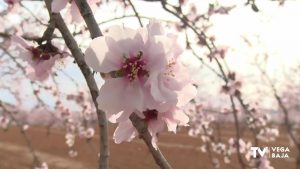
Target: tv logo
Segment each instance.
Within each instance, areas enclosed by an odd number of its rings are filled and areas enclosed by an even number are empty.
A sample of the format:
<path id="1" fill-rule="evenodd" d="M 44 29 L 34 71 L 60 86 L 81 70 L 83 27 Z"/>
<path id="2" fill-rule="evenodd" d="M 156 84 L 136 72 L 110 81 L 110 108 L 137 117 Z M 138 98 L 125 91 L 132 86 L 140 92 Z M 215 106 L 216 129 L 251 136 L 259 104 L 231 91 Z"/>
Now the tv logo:
<path id="1" fill-rule="evenodd" d="M 289 158 L 289 155 L 290 151 L 288 147 L 262 147 L 264 148 L 256 147 L 250 147 L 250 149 L 252 152 L 252 157 L 255 158 L 263 157 L 276 158 Z"/>
<path id="2" fill-rule="evenodd" d="M 261 148 L 259 147 L 252 147 L 250 148 L 252 151 L 252 156 L 255 158 L 257 158 L 257 153 L 261 156 L 259 157 L 263 157 L 268 151 L 268 147 Z"/>

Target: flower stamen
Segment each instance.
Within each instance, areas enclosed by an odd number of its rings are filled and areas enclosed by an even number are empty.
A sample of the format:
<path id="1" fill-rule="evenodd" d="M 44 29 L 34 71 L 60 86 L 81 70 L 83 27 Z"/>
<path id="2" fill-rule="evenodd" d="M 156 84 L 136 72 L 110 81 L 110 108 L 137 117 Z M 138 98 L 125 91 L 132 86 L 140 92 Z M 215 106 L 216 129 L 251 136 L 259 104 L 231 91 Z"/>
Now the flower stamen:
<path id="1" fill-rule="evenodd" d="M 174 69 L 175 64 L 176 66 L 176 62 L 173 57 L 170 62 L 169 60 L 169 62 L 166 66 L 166 70 L 164 74 L 164 75 L 168 76 L 175 77 L 175 75 L 173 71 Z"/>
<path id="2" fill-rule="evenodd" d="M 140 52 L 135 56 L 129 58 L 125 58 L 125 60 L 123 64 L 122 69 L 125 75 L 129 80 L 129 81 L 133 81 L 138 78 L 141 77 L 142 77 L 148 74 L 148 72 L 144 67 L 146 64 L 144 60 L 142 58 L 143 53 L 142 51 L 138 51 Z"/>

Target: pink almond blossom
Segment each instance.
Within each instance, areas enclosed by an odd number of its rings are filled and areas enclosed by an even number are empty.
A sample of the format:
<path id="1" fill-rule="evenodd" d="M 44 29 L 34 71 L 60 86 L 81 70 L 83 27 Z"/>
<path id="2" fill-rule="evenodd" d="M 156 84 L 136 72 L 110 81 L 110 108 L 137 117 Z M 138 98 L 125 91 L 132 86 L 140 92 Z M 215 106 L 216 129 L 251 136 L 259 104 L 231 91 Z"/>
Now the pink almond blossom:
<path id="1" fill-rule="evenodd" d="M 66 53 L 60 50 L 56 47 L 51 44 L 46 44 L 35 47 L 31 44 L 22 38 L 18 36 L 12 36 L 11 40 L 15 46 L 18 53 L 31 67 L 28 67 L 26 70 L 28 75 L 31 80 L 35 80 L 42 81 L 46 80 L 49 76 L 51 74 L 52 68 L 57 60 L 62 58 L 65 57 Z"/>
<path id="2" fill-rule="evenodd" d="M 20 0 L 4 0 L 4 2 L 5 2 L 11 7 L 13 7 L 15 4 L 20 2 Z"/>
<path id="3" fill-rule="evenodd" d="M 189 121 L 189 119 L 187 115 L 182 111 L 176 108 L 174 108 L 166 112 L 159 112 L 155 110 L 147 110 L 143 112 L 145 116 L 144 120 L 148 127 L 148 130 L 152 137 L 152 144 L 154 148 L 157 148 L 157 134 L 163 130 L 166 124 L 168 131 L 171 131 L 175 133 L 176 133 L 177 129 L 177 126 L 187 126 Z M 137 132 L 136 130 L 129 119 L 127 120 L 119 123 L 119 124 L 113 135 L 114 141 L 118 144 L 124 141 L 130 141 L 139 134 Z"/>
<path id="4" fill-rule="evenodd" d="M 187 69 L 180 63 L 179 58 L 182 51 L 176 41 L 175 35 L 165 33 L 160 23 L 156 21 L 151 21 L 146 28 L 142 28 L 136 31 L 129 28 L 118 26 L 111 27 L 106 34 L 93 40 L 90 46 L 85 53 L 85 59 L 88 65 L 96 71 L 101 73 L 105 81 L 104 85 L 100 89 L 98 100 L 99 108 L 107 112 L 109 117 L 116 115 L 119 116 L 117 121 L 127 120 L 132 112 L 136 112 L 141 118 L 145 118 L 142 112 L 148 109 L 163 112 L 168 110 L 175 106 L 181 107 L 189 101 L 196 95 L 196 91 L 195 87 L 191 85 Z"/>
<path id="5" fill-rule="evenodd" d="M 239 145 L 239 151 L 242 153 L 246 153 L 251 151 L 248 151 L 250 148 L 251 147 L 251 143 L 249 142 L 245 142 L 242 138 L 241 140 L 240 138 L 238 142 L 236 138 L 230 138 L 228 141 L 229 145 L 229 149 L 231 152 L 235 152 L 237 151 L 238 143 Z"/>
<path id="6" fill-rule="evenodd" d="M 17 4 L 21 1 L 19 0 L 4 0 L 4 1 L 7 5 L 7 10 L 6 8 L 7 11 L 5 12 L 16 12 L 16 9 L 19 9 L 17 7 L 19 6 Z"/>

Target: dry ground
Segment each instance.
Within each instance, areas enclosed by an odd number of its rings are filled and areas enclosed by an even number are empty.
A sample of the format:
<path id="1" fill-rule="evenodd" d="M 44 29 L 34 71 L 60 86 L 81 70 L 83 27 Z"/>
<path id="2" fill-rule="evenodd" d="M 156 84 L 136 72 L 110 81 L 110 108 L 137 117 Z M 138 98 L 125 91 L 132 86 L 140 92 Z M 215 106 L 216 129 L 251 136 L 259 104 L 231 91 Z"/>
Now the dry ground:
<path id="1" fill-rule="evenodd" d="M 76 157 L 71 159 L 68 155 L 68 149 L 65 144 L 64 131 L 57 129 L 52 129 L 49 136 L 47 134 L 46 129 L 42 127 L 32 127 L 27 132 L 32 144 L 40 158 L 48 163 L 51 169 L 97 169 L 97 150 L 99 137 L 97 136 L 89 143 L 82 139 L 76 140 L 76 148 L 80 154 Z M 186 131 L 182 131 L 176 135 L 168 133 L 162 133 L 159 138 L 159 145 L 174 169 L 214 169 L 207 154 L 201 152 L 200 149 L 201 142 L 199 138 L 192 138 L 187 135 Z M 111 135 L 110 138 L 110 169 L 156 169 L 156 167 L 151 156 L 148 152 L 147 149 L 141 140 L 137 139 L 130 143 L 114 144 Z M 24 139 L 17 128 L 10 128 L 7 132 L 0 131 L 0 169 L 26 169 L 30 168 L 32 158 L 26 146 Z M 295 169 L 295 162 L 296 152 L 288 143 L 287 139 L 281 135 L 281 137 L 274 143 L 265 145 L 274 146 L 289 146 L 292 151 L 289 159 L 280 159 L 272 160 L 272 165 L 277 169 Z M 229 126 L 224 126 L 222 130 L 222 135 L 226 138 L 234 135 L 234 130 Z M 231 164 L 221 164 L 221 169 L 239 169 L 239 165 L 234 158 Z M 110 136 L 112 133 L 115 127 L 110 127 Z M 249 137 L 250 133 L 245 133 L 244 137 Z"/>

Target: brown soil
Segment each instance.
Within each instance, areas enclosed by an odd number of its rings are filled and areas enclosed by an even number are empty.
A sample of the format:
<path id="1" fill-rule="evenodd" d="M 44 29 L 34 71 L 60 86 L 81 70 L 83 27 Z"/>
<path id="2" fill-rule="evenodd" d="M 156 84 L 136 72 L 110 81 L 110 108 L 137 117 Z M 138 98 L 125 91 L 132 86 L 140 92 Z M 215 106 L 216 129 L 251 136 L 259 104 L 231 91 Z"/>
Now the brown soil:
<path id="1" fill-rule="evenodd" d="M 76 139 L 76 150 L 78 150 L 78 156 L 74 158 L 68 157 L 68 149 L 65 143 L 64 135 L 64 131 L 60 129 L 51 129 L 50 135 L 47 135 L 46 129 L 42 127 L 33 127 L 26 132 L 37 154 L 42 161 L 46 161 L 48 164 L 50 169 L 97 169 L 97 163 L 98 145 L 99 137 L 96 135 L 90 143 L 83 139 Z M 165 133 L 160 134 L 159 141 L 159 146 L 174 169 L 214 169 L 207 154 L 200 151 L 201 142 L 199 138 L 194 138 L 187 136 L 186 131 L 182 131 L 177 134 Z M 110 127 L 110 169 L 154 169 L 158 168 L 155 164 L 151 155 L 141 140 L 137 139 L 129 143 L 115 144 L 111 138 L 114 127 Z M 32 157 L 29 152 L 21 133 L 17 128 L 11 128 L 7 131 L 0 131 L 0 169 L 29 169 L 32 163 Z M 288 145 L 288 141 L 283 133 L 275 143 L 263 145 L 274 146 L 288 146 L 291 151 L 289 159 L 271 159 L 272 165 L 276 169 L 294 169 L 296 153 L 294 148 Z M 236 169 L 240 168 L 235 157 L 232 162 L 233 163 L 227 164 L 221 163 L 220 169 Z M 224 127 L 222 130 L 222 134 L 224 138 L 228 138 L 234 135 L 234 130 L 230 127 Z M 249 139 L 250 133 L 245 133 L 244 137 Z"/>

